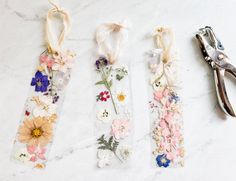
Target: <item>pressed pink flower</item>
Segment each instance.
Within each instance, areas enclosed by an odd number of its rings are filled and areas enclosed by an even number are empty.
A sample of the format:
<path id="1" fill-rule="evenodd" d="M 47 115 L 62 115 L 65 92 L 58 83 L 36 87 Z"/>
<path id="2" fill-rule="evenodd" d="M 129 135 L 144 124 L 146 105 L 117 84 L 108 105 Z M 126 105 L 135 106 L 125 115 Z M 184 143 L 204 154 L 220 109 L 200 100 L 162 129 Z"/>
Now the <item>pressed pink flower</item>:
<path id="1" fill-rule="evenodd" d="M 160 90 L 159 90 L 155 92 L 154 93 L 154 99 L 158 101 L 162 101 L 163 98 L 168 96 L 170 93 L 169 89 L 165 89 L 167 88 Z"/>
<path id="2" fill-rule="evenodd" d="M 114 120 L 111 126 L 111 132 L 113 136 L 117 139 L 122 139 L 126 137 L 129 133 L 130 129 L 130 121 L 128 120 Z"/>
<path id="3" fill-rule="evenodd" d="M 41 55 L 40 58 L 40 63 L 43 64 L 47 65 L 47 67 L 52 68 L 52 67 L 54 64 L 54 60 L 46 55 Z"/>
<path id="4" fill-rule="evenodd" d="M 160 101 L 163 97 L 162 91 L 157 91 L 155 92 L 154 93 L 154 99 L 158 101 Z"/>
<path id="5" fill-rule="evenodd" d="M 73 65 L 74 61 L 72 56 L 64 54 L 57 54 L 59 55 L 54 55 L 55 62 L 53 66 L 52 65 L 52 69 L 56 71 L 60 71 L 65 73 L 69 70 L 67 69 L 71 69 Z"/>
<path id="6" fill-rule="evenodd" d="M 166 123 L 164 119 L 161 119 L 160 123 L 159 124 L 161 128 L 166 128 L 167 127 Z"/>
<path id="7" fill-rule="evenodd" d="M 172 133 L 175 138 L 178 139 L 181 137 L 181 134 L 179 130 L 175 129 L 173 129 Z"/>
<path id="8" fill-rule="evenodd" d="M 170 160 L 174 160 L 176 158 L 176 154 L 175 154 L 172 152 L 167 152 L 166 154 L 168 159 Z"/>
<path id="9" fill-rule="evenodd" d="M 45 155 L 46 149 L 47 148 L 42 148 L 34 146 L 27 146 L 27 150 L 28 152 L 31 156 L 30 161 L 34 162 L 38 160 L 37 159 L 45 160 L 46 159 L 44 153 Z"/>
<path id="10" fill-rule="evenodd" d="M 164 95 L 162 96 L 166 96 L 165 97 L 169 95 L 170 93 L 169 89 L 164 89 L 162 94 Z"/>
<path id="11" fill-rule="evenodd" d="M 164 118 L 167 122 L 170 122 L 173 118 L 173 114 L 169 112 L 169 113 L 166 114 Z"/>
<path id="12" fill-rule="evenodd" d="M 168 100 L 166 100 L 165 104 L 165 108 L 168 109 L 170 109 L 171 105 L 171 102 Z"/>
<path id="13" fill-rule="evenodd" d="M 162 136 L 166 137 L 171 134 L 170 133 L 170 132 L 168 128 L 167 127 L 163 129 L 162 132 Z"/>

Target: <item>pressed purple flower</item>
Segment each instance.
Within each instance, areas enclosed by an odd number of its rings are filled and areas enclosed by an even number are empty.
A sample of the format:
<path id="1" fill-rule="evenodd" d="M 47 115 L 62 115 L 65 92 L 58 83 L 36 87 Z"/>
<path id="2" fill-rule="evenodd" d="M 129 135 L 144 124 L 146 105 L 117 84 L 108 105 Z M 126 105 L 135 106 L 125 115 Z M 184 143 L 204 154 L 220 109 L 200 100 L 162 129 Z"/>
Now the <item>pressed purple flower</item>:
<path id="1" fill-rule="evenodd" d="M 57 101 L 58 103 L 59 97 L 58 95 L 57 95 L 53 97 L 53 103 L 54 105 Z"/>
<path id="2" fill-rule="evenodd" d="M 35 77 L 33 77 L 31 82 L 31 86 L 35 86 L 35 91 L 38 92 L 46 92 L 49 85 L 48 75 L 47 77 L 47 75 L 43 75 L 40 71 L 37 71 L 35 75 Z"/>
<path id="3" fill-rule="evenodd" d="M 107 66 L 108 65 L 108 61 L 105 57 L 101 57 L 97 60 L 96 60 L 95 64 L 97 69 L 100 69 L 101 66 Z"/>
<path id="4" fill-rule="evenodd" d="M 175 93 L 171 93 L 170 101 L 172 102 L 173 101 L 176 103 L 180 101 L 180 97 Z"/>

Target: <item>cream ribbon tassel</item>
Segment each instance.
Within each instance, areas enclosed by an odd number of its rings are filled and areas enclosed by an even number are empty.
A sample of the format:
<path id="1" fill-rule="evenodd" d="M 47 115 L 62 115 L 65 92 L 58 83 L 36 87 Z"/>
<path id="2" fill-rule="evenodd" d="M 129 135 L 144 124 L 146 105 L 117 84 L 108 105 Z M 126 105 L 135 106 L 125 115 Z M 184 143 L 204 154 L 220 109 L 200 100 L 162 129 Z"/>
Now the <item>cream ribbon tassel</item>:
<path id="1" fill-rule="evenodd" d="M 71 27 L 71 23 L 70 16 L 67 11 L 66 11 L 62 9 L 51 0 L 49 0 L 49 3 L 53 5 L 55 7 L 48 11 L 46 19 L 46 39 L 48 46 L 48 50 L 52 52 L 52 53 L 56 53 L 61 51 L 61 46 L 65 39 L 68 34 Z M 52 26 L 51 22 L 54 14 L 59 14 L 61 18 L 62 16 L 63 25 L 63 29 L 61 32 L 59 37 L 56 37 L 55 33 L 52 32 Z"/>
<path id="2" fill-rule="evenodd" d="M 108 60 L 110 64 L 114 64 L 118 59 L 121 51 L 121 49 L 124 44 L 125 40 L 127 40 L 128 36 L 128 27 L 126 23 L 106 23 L 99 26 L 96 32 L 96 42 L 97 40 L 99 54 L 104 55 Z M 111 39 L 111 36 L 114 35 L 113 39 Z"/>

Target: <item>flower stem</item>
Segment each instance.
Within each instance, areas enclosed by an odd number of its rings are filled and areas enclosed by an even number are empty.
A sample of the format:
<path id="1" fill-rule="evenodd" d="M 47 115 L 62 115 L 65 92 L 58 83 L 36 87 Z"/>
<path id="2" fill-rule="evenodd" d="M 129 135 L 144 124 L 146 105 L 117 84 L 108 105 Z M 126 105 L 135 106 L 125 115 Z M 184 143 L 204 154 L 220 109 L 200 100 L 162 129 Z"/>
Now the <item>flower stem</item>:
<path id="1" fill-rule="evenodd" d="M 107 80 L 107 76 L 108 77 L 104 71 L 103 67 L 101 68 L 102 72 L 102 79 L 105 84 L 105 86 L 109 92 L 111 97 L 112 102 L 114 109 L 115 113 L 118 114 L 114 100 L 111 90 L 111 88 Z"/>
<path id="2" fill-rule="evenodd" d="M 115 151 L 114 154 L 118 159 L 122 164 L 123 162 L 123 161 L 116 153 Z"/>
<path id="3" fill-rule="evenodd" d="M 112 93 L 111 92 L 110 88 L 108 89 L 110 94 L 113 106 L 116 114 L 118 114 L 115 104 Z"/>

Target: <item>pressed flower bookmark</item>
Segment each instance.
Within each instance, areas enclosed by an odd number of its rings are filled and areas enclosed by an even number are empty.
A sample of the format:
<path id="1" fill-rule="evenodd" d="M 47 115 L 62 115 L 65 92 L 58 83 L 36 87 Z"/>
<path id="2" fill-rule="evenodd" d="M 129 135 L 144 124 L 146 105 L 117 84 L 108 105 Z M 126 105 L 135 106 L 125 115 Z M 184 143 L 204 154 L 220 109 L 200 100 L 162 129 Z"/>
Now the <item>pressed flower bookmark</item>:
<path id="1" fill-rule="evenodd" d="M 150 99 L 149 103 L 150 109 L 150 115 L 152 122 L 152 140 L 153 162 L 156 166 L 161 167 L 174 167 L 183 166 L 183 158 L 184 154 L 183 141 L 183 122 L 181 112 L 181 103 L 180 98 L 178 94 L 180 85 L 179 86 L 178 77 L 177 60 L 173 50 L 173 33 L 171 29 L 162 27 L 157 29 L 154 35 L 157 46 L 157 49 L 154 49 L 149 52 L 149 61 L 148 63 L 150 79 Z"/>
<path id="2" fill-rule="evenodd" d="M 96 34 L 96 39 L 99 50 L 99 57 L 95 63 L 96 74 L 95 81 L 95 94 L 96 104 L 95 108 L 96 114 L 96 124 L 97 146 L 97 165 L 99 168 L 106 167 L 116 167 L 124 163 L 127 163 L 132 152 L 132 135 L 131 101 L 130 86 L 130 79 L 127 61 L 125 57 L 120 58 L 119 56 L 121 48 L 127 36 L 128 30 L 124 24 L 112 23 L 103 24 L 98 27 Z"/>
<path id="3" fill-rule="evenodd" d="M 63 51 L 61 46 L 70 28 L 70 17 L 68 13 L 52 3 L 55 7 L 48 11 L 46 22 L 46 32 L 48 47 L 40 56 L 38 66 L 32 79 L 30 93 L 25 105 L 24 111 L 15 141 L 12 157 L 14 159 L 37 168 L 44 168 L 46 163 L 53 136 L 55 129 L 55 125 L 58 119 L 59 109 L 61 108 L 66 87 L 70 78 L 71 70 L 73 63 L 74 54 L 69 51 Z M 62 18 L 64 27 L 61 34 L 57 40 L 52 31 L 52 26 L 51 22 L 54 14 L 60 15 L 60 18 Z"/>

